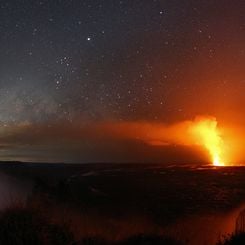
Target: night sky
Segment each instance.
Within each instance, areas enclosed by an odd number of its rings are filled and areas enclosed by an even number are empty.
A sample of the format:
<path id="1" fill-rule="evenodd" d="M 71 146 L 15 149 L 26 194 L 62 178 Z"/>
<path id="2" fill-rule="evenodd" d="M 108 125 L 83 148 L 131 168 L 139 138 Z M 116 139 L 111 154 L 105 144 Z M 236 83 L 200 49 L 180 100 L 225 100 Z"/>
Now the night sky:
<path id="1" fill-rule="evenodd" d="M 7 1 L 1 0 L 0 8 L 0 160 L 52 161 L 76 162 L 111 161 L 125 162 L 140 161 L 163 161 L 170 160 L 180 162 L 180 158 L 193 160 L 197 158 L 183 149 L 169 149 L 147 145 L 138 139 L 134 140 L 107 138 L 106 133 L 90 134 L 93 130 L 93 125 L 109 122 L 126 122 L 173 123 L 185 120 L 191 120 L 198 115 L 213 115 L 222 123 L 237 123 L 242 125 L 245 121 L 244 111 L 245 99 L 245 14 L 245 2 L 240 0 L 77 0 Z"/>

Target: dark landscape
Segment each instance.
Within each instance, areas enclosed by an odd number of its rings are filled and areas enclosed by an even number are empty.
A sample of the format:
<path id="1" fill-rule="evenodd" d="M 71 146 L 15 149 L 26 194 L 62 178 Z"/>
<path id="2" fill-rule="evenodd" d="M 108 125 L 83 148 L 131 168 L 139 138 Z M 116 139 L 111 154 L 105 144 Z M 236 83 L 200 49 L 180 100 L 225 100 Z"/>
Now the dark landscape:
<path id="1" fill-rule="evenodd" d="M 54 225 L 66 226 L 70 233 L 73 241 L 79 244 L 94 244 L 118 242 L 141 234 L 145 236 L 149 235 L 171 237 L 184 244 L 214 244 L 225 235 L 235 232 L 235 222 L 243 208 L 245 192 L 245 168 L 239 167 L 189 166 L 163 166 L 159 164 L 53 164 L 28 163 L 2 163 L 0 167 L 1 173 L 15 179 L 15 184 L 9 187 L 10 193 L 22 185 L 22 199 L 13 195 L 12 200 L 7 207 L 2 208 L 3 215 L 11 210 L 23 209 L 29 212 L 36 212 Z M 8 188 L 13 179 L 0 184 Z M 84 238 L 97 239 L 87 243 L 82 242 Z M 162 244 L 173 244 L 171 243 L 158 243 Z M 140 242 L 136 244 L 146 244 Z"/>

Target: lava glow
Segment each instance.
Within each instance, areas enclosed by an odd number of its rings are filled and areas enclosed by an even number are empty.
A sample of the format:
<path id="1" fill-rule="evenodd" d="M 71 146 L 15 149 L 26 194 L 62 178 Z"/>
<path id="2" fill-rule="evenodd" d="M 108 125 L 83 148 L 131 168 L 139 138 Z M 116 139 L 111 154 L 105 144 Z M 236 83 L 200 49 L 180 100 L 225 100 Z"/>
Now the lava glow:
<path id="1" fill-rule="evenodd" d="M 190 131 L 196 139 L 196 143 L 199 145 L 203 145 L 208 151 L 212 159 L 212 162 L 214 166 L 225 166 L 224 159 L 222 158 L 224 149 L 224 143 L 219 131 L 217 127 L 217 122 L 215 118 L 200 118 L 191 126 Z"/>
<path id="2" fill-rule="evenodd" d="M 215 166 L 224 166 L 231 161 L 230 156 L 227 151 L 231 149 L 231 144 L 227 145 L 227 136 L 224 128 L 222 128 L 222 134 L 217 122 L 216 118 L 209 116 L 198 116 L 193 120 L 188 120 L 170 124 L 157 123 L 135 122 L 109 122 L 102 124 L 96 125 L 96 127 L 87 131 L 91 131 L 96 132 L 96 136 L 101 135 L 100 137 L 104 137 L 104 135 L 113 139 L 131 139 L 144 142 L 145 143 L 159 147 L 174 146 L 182 146 L 189 147 L 190 151 L 195 150 L 197 145 L 200 149 L 204 149 L 209 153 L 210 161 Z M 226 145 L 224 142 L 223 136 L 226 140 Z"/>

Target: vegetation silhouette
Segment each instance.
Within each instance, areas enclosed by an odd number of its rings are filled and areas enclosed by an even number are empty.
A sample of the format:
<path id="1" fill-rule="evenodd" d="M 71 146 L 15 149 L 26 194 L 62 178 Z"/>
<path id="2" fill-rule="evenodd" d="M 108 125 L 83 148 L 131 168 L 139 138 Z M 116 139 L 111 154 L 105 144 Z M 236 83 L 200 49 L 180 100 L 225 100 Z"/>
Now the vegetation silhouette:
<path id="1" fill-rule="evenodd" d="M 60 225 L 55 224 L 51 224 L 35 211 L 30 209 L 16 207 L 18 208 L 10 208 L 6 210 L 0 214 L 0 244 L 9 245 L 67 245 L 72 244 L 73 240 L 73 236 L 67 227 Z"/>
<path id="2" fill-rule="evenodd" d="M 235 232 L 230 235 L 226 236 L 225 236 L 216 244 L 219 245 L 244 245 L 245 243 L 245 210 L 243 209 L 239 214 L 236 220 L 235 225 Z"/>
<path id="3" fill-rule="evenodd" d="M 245 243 L 245 233 L 241 233 L 237 234 L 234 233 L 228 236 L 225 236 L 217 242 L 217 245 L 244 245 Z"/>

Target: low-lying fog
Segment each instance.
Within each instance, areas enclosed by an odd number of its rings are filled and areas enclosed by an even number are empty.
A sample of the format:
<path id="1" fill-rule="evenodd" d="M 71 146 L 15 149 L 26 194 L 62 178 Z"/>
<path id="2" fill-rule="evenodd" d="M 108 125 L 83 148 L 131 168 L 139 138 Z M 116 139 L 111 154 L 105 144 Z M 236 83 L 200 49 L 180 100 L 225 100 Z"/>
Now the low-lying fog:
<path id="1" fill-rule="evenodd" d="M 27 180 L 20 180 L 13 176 L 11 176 L 5 173 L 0 171 L 0 211 L 1 211 L 6 208 L 20 204 L 25 203 L 28 197 L 31 193 L 33 186 L 32 182 Z"/>
<path id="2" fill-rule="evenodd" d="M 176 237 L 183 241 L 188 241 L 190 245 L 214 245 L 221 238 L 225 235 L 231 234 L 231 233 L 235 232 L 235 228 L 236 220 L 242 210 L 243 211 L 245 208 L 245 204 L 238 207 L 226 212 L 218 212 L 210 214 L 203 215 L 203 214 L 199 215 L 197 214 L 190 216 L 175 223 L 167 228 L 167 233 L 171 236 Z"/>

